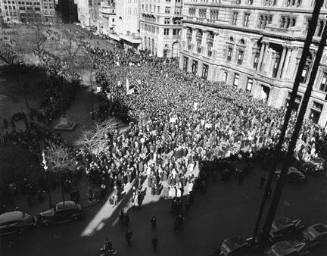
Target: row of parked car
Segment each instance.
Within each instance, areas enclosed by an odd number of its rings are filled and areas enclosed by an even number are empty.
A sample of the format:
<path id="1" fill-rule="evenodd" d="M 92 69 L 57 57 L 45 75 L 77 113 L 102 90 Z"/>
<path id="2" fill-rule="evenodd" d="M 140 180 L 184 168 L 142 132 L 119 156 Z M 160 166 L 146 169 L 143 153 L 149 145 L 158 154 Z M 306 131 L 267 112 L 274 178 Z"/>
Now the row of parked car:
<path id="1" fill-rule="evenodd" d="M 42 212 L 37 216 L 33 216 L 29 214 L 25 213 L 21 211 L 13 211 L 4 213 L 0 215 L 0 236 L 10 235 L 11 234 L 19 234 L 23 232 L 28 229 L 38 226 L 46 226 L 52 224 L 64 223 L 67 222 L 80 219 L 83 215 L 83 210 L 81 205 L 72 201 L 63 201 L 57 203 L 54 207 L 46 211 Z"/>
<path id="2" fill-rule="evenodd" d="M 298 256 L 310 254 L 311 249 L 322 243 L 327 242 L 327 224 L 318 223 L 307 227 L 304 226 L 302 221 L 303 220 L 285 217 L 275 221 L 272 225 L 269 238 L 271 246 L 264 254 L 268 256 L 292 256 L 296 255 Z M 237 236 L 223 240 L 218 247 L 217 251 L 219 256 L 231 256 L 244 255 L 244 253 L 249 252 L 253 249 L 252 243 L 254 242 L 252 237 Z"/>

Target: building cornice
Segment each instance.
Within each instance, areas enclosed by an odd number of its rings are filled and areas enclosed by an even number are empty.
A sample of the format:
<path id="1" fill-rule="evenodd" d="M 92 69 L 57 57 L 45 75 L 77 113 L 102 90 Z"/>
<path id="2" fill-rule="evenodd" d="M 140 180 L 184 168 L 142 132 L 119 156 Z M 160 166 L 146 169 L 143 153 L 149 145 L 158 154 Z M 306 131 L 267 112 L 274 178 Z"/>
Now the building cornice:
<path id="1" fill-rule="evenodd" d="M 313 10 L 314 9 L 308 8 L 299 8 L 279 7 L 273 7 L 269 6 L 269 7 L 260 6 L 256 6 L 248 5 L 250 6 L 238 5 L 229 5 L 210 3 L 206 4 L 202 3 L 192 3 L 186 2 L 185 4 L 184 2 L 184 6 L 194 6 L 214 8 L 226 8 L 236 10 L 245 10 L 256 11 L 277 12 L 285 12 L 295 14 L 299 13 L 300 14 L 312 14 Z M 327 15 L 327 9 L 322 9 L 320 13 L 320 15 Z"/>

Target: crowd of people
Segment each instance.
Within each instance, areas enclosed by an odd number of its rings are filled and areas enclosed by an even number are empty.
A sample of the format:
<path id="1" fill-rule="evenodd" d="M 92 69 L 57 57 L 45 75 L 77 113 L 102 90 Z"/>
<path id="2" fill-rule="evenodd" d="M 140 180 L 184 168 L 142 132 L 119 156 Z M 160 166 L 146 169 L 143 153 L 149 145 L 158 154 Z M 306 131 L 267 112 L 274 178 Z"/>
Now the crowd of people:
<path id="1" fill-rule="evenodd" d="M 125 130 L 106 134 L 107 148 L 96 155 L 82 148 L 76 155 L 77 162 L 86 173 L 91 182 L 100 186 L 102 197 L 107 194 L 108 188 L 113 188 L 115 196 L 112 201 L 116 203 L 125 184 L 137 178 L 133 201 L 138 204 L 139 190 L 146 177 L 152 194 L 159 194 L 168 198 L 180 197 L 191 192 L 199 172 L 200 163 L 223 161 L 238 156 L 252 158 L 263 150 L 272 150 L 278 139 L 285 109 L 274 109 L 235 87 L 220 83 L 212 83 L 179 70 L 177 61 L 151 56 L 148 52 L 118 49 L 106 50 L 88 45 L 85 49 L 92 58 L 93 66 L 97 72 L 97 85 L 102 89 L 98 92 L 107 105 L 99 111 L 107 113 L 102 116 L 115 115 L 122 118 L 122 111 L 128 117 L 129 125 Z M 62 113 L 73 99 L 73 91 L 69 92 L 69 97 L 63 95 L 62 86 L 49 86 L 39 111 L 30 111 L 28 119 L 32 121 L 36 119 L 40 123 L 48 124 Z M 317 144 L 324 133 L 323 129 L 309 120 L 305 120 L 296 150 L 297 160 L 308 161 L 317 157 Z M 40 154 L 40 132 L 44 131 L 43 127 L 26 124 L 26 131 L 17 132 L 13 126 L 9 134 L 8 121 L 4 120 L 6 134 L 2 135 L 2 142 L 20 143 Z M 295 122 L 295 113 L 293 113 L 284 145 L 284 150 L 288 143 Z M 58 66 L 46 60 L 50 76 Z M 48 132 L 45 137 L 64 143 L 58 136 Z M 64 78 L 60 76 L 58 85 L 62 84 Z"/>
<path id="2" fill-rule="evenodd" d="M 260 153 L 263 149 L 272 150 L 278 140 L 285 110 L 268 107 L 265 103 L 255 99 L 248 94 L 234 87 L 221 83 L 212 83 L 179 70 L 176 62 L 151 56 L 146 52 L 136 53 L 130 50 L 106 50 L 88 47 L 88 51 L 94 56 L 94 64 L 98 71 L 98 85 L 102 87 L 101 94 L 110 101 L 119 99 L 120 104 L 125 108 L 133 121 L 125 132 L 114 134 L 108 141 L 108 148 L 95 160 L 99 172 L 121 175 L 121 180 L 127 181 L 132 177 L 141 175 L 148 178 L 148 184 L 154 195 L 163 192 L 163 196 L 172 198 L 186 194 L 192 189 L 196 178 L 194 171 L 199 162 L 221 160 L 248 154 L 249 158 Z M 296 157 L 302 161 L 309 161 L 317 156 L 317 143 L 324 131 L 310 120 L 305 120 L 296 151 Z M 296 115 L 293 113 L 283 148 L 285 150 L 294 126 Z M 133 87 L 133 93 L 128 93 L 129 89 Z"/>

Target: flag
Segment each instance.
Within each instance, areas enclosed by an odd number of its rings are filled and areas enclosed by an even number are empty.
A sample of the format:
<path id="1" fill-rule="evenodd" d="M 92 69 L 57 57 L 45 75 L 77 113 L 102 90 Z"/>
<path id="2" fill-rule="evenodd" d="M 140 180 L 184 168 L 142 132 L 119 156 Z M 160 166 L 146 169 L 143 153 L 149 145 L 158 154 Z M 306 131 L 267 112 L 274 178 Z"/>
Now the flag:
<path id="1" fill-rule="evenodd" d="M 128 78 L 126 76 L 126 94 L 129 95 L 134 93 L 134 87 L 130 85 Z"/>

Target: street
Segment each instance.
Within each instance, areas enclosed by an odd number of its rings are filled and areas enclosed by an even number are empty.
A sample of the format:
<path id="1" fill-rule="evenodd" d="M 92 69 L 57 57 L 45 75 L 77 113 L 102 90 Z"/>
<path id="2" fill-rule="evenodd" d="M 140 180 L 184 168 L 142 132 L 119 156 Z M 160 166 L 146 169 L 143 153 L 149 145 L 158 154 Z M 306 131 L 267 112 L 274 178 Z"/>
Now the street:
<path id="1" fill-rule="evenodd" d="M 252 232 L 262 191 L 258 187 L 260 178 L 263 172 L 259 170 L 255 170 L 247 177 L 242 185 L 238 185 L 233 179 L 224 185 L 218 178 L 215 184 L 210 184 L 206 194 L 196 193 L 194 204 L 191 208 L 189 216 L 185 220 L 184 230 L 173 232 L 173 216 L 170 211 L 170 200 L 161 200 L 157 202 L 143 205 L 140 209 L 130 209 L 130 230 L 133 231 L 132 248 L 127 247 L 124 234 L 127 229 L 118 224 L 118 210 L 106 221 L 104 227 L 90 236 L 82 236 L 83 232 L 101 208 L 101 204 L 86 209 L 86 215 L 83 221 L 56 226 L 44 227 L 29 231 L 17 237 L 1 239 L 1 255 L 9 256 L 24 255 L 42 256 L 69 255 L 78 255 L 82 256 L 97 255 L 106 237 L 112 241 L 114 248 L 118 249 L 119 255 L 192 255 L 198 256 L 207 255 L 214 255 L 215 248 L 222 239 L 240 234 L 248 235 Z M 307 226 L 314 223 L 327 221 L 327 205 L 326 200 L 327 186 L 326 177 L 321 175 L 317 177 L 309 177 L 307 184 L 291 184 L 286 187 L 279 209 L 278 216 L 300 217 Z M 152 250 L 151 240 L 154 234 L 151 228 L 150 220 L 153 215 L 157 216 L 158 224 L 157 230 L 159 250 L 156 254 Z M 323 246 L 314 250 L 310 255 L 325 256 L 327 246 Z"/>

